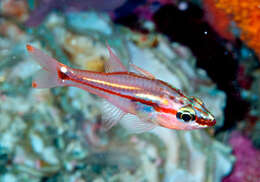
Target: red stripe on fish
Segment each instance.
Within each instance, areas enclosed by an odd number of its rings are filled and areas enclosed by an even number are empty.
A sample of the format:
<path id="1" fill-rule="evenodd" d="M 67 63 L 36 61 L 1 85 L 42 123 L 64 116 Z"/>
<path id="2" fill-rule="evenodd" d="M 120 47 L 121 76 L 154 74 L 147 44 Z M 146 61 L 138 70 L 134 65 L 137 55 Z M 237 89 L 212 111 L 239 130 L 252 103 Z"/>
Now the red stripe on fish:
<path id="1" fill-rule="evenodd" d="M 136 102 L 140 102 L 140 103 L 148 105 L 153 107 L 156 111 L 161 112 L 175 114 L 178 112 L 173 109 L 171 109 L 159 106 L 158 104 L 151 101 L 149 101 L 131 96 L 129 95 L 119 94 L 121 93 L 115 92 L 107 89 L 101 88 L 103 87 L 98 87 L 91 84 L 87 83 L 83 81 L 82 82 L 82 78 L 72 78 L 72 76 L 67 76 L 69 75 L 62 72 L 59 69 L 58 74 L 61 79 L 74 81 L 74 82 L 82 84 L 93 88 L 96 89 L 103 91 L 112 95 L 115 95 L 124 98 L 126 98 L 132 101 Z M 111 75 L 122 74 L 130 74 L 131 76 L 143 78 L 142 76 L 137 75 L 129 73 L 121 72 L 115 72 L 113 73 L 108 73 Z"/>

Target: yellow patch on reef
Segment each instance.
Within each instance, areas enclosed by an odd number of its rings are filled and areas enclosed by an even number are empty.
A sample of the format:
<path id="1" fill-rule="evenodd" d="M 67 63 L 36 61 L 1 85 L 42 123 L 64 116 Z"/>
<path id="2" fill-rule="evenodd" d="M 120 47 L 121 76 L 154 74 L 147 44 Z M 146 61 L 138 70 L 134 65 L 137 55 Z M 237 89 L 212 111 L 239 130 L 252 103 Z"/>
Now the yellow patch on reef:
<path id="1" fill-rule="evenodd" d="M 142 48 L 156 47 L 159 44 L 158 35 L 152 35 L 154 34 L 149 35 L 140 33 L 134 33 L 130 38 L 136 45 Z"/>
<path id="2" fill-rule="evenodd" d="M 104 61 L 106 61 L 100 58 L 96 58 L 96 59 L 86 61 L 85 67 L 87 70 L 100 72 L 104 72 Z"/>
<path id="3" fill-rule="evenodd" d="M 241 35 L 241 39 L 251 48 L 255 50 L 259 57 L 260 59 L 260 0 L 217 0 L 215 5 L 219 8 L 223 9 L 227 14 L 231 15 L 233 19 L 236 23 L 238 27 L 242 30 Z"/>
<path id="4" fill-rule="evenodd" d="M 71 61 L 82 69 L 86 69 L 88 70 L 101 72 L 104 71 L 104 60 L 106 57 L 107 50 L 106 50 L 105 46 L 94 41 L 90 38 L 86 36 L 83 36 L 67 32 L 64 38 L 63 48 L 69 59 Z"/>
<path id="5" fill-rule="evenodd" d="M 0 76 L 0 82 L 4 82 L 6 79 L 4 76 Z"/>

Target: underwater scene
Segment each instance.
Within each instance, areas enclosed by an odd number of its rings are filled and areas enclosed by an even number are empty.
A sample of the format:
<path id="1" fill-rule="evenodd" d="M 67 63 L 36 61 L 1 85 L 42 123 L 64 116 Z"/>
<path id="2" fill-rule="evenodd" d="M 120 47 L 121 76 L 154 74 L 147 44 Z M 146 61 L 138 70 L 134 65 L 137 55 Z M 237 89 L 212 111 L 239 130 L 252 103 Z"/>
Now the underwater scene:
<path id="1" fill-rule="evenodd" d="M 0 182 L 260 182 L 260 0 L 0 0 Z"/>

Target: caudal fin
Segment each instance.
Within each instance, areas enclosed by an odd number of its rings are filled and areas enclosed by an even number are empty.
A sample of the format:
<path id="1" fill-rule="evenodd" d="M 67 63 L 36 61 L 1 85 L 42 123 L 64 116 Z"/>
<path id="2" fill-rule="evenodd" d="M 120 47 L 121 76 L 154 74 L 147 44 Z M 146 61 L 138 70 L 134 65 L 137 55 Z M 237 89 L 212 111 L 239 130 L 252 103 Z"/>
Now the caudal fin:
<path id="1" fill-rule="evenodd" d="M 28 52 L 33 58 L 42 68 L 42 70 L 38 71 L 33 79 L 32 86 L 32 87 L 37 88 L 50 88 L 54 87 L 63 86 L 63 84 L 62 80 L 58 77 L 58 73 L 57 70 L 59 70 L 62 64 L 57 61 L 51 57 L 44 53 L 40 50 L 30 45 L 26 45 L 27 50 Z"/>

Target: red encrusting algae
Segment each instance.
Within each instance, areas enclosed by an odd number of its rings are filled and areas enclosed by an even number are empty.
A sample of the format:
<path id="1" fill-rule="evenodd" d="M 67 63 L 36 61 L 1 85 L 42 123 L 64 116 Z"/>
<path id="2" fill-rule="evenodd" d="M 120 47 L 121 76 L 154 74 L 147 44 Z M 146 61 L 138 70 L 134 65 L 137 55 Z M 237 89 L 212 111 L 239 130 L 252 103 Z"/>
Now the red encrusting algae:
<path id="1" fill-rule="evenodd" d="M 216 7 L 220 9 L 225 11 L 227 14 L 231 16 L 233 20 L 236 24 L 241 30 L 241 33 L 240 38 L 251 48 L 257 53 L 260 59 L 260 0 L 242 0 L 244 1 L 238 0 L 217 0 L 216 3 Z"/>
<path id="2" fill-rule="evenodd" d="M 37 84 L 34 80 L 32 83 L 32 87 L 35 88 L 37 88 Z"/>
<path id="3" fill-rule="evenodd" d="M 230 29 L 230 23 L 231 19 L 225 11 L 216 7 L 216 1 L 214 0 L 203 0 L 203 8 L 205 12 L 205 17 L 208 22 L 215 31 L 222 37 L 228 40 L 234 41 L 235 39 L 235 38 L 231 32 Z"/>
<path id="4" fill-rule="evenodd" d="M 26 45 L 27 50 L 30 52 L 34 51 L 34 48 L 30 45 Z"/>

